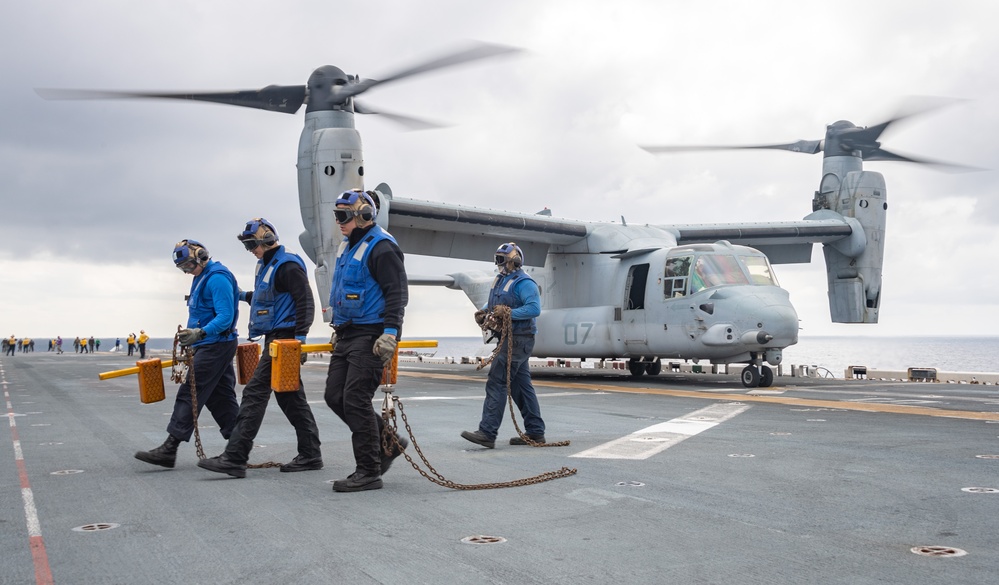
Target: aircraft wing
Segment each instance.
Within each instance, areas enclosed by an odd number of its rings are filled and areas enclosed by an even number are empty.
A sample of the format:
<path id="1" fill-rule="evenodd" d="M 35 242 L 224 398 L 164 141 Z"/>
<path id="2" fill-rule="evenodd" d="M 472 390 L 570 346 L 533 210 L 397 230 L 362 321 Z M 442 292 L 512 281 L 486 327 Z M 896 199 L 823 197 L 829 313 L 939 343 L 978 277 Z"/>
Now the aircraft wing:
<path id="1" fill-rule="evenodd" d="M 389 209 L 387 228 L 407 254 L 412 254 L 486 261 L 491 259 L 499 243 L 512 240 L 521 247 L 529 265 L 543 266 L 549 247 L 553 245 L 569 245 L 585 239 L 588 233 L 587 222 L 553 218 L 543 215 L 509 212 L 443 203 L 399 198 L 387 200 Z"/>
<path id="2" fill-rule="evenodd" d="M 755 248 L 765 253 L 772 264 L 795 263 L 807 263 L 811 260 L 812 243 L 829 243 L 849 238 L 863 237 L 863 232 L 852 218 L 846 218 L 824 209 L 800 221 L 691 224 L 662 226 L 676 234 L 678 245 L 697 243 L 709 243 L 722 240 Z"/>
<path id="3" fill-rule="evenodd" d="M 407 254 L 457 258 L 483 261 L 491 258 L 498 244 L 504 241 L 515 241 L 524 251 L 528 265 L 542 266 L 550 248 L 554 246 L 567 253 L 613 253 L 616 257 L 625 258 L 661 248 L 723 240 L 756 248 L 765 253 L 772 263 L 808 263 L 811 258 L 812 244 L 845 240 L 856 246 L 854 240 L 865 237 L 856 221 L 827 210 L 821 210 L 800 221 L 690 224 L 668 225 L 628 225 L 553 218 L 547 215 L 503 211 L 452 204 L 392 197 L 382 204 L 388 207 L 388 221 L 384 224 Z"/>

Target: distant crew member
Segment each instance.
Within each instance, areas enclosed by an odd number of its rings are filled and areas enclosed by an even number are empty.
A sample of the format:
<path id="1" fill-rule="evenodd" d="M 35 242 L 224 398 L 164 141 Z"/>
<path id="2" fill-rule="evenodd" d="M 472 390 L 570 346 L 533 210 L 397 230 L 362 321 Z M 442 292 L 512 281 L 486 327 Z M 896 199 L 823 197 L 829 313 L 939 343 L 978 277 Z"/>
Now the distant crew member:
<path id="1" fill-rule="evenodd" d="M 197 464 L 202 468 L 240 478 L 245 477 L 249 455 L 262 422 L 271 394 L 271 359 L 267 348 L 272 341 L 282 339 L 297 339 L 304 344 L 315 315 L 314 302 L 304 263 L 300 257 L 285 250 L 273 225 L 263 218 L 256 218 L 247 222 L 242 233 L 236 237 L 258 258 L 254 290 L 242 293 L 240 297 L 251 305 L 249 320 L 249 338 L 254 339 L 264 336 L 264 350 L 250 381 L 244 388 L 235 427 L 224 452 L 216 457 L 202 460 Z M 296 430 L 298 442 L 298 455 L 290 462 L 280 466 L 282 473 L 323 469 L 318 428 L 300 379 L 298 391 L 275 393 L 278 405 Z"/>
<path id="2" fill-rule="evenodd" d="M 144 330 L 140 330 L 140 334 L 138 338 L 138 345 L 140 353 L 140 359 L 146 359 L 146 344 L 149 340 L 149 336 L 145 332 Z"/>
<path id="3" fill-rule="evenodd" d="M 529 363 L 535 342 L 536 318 L 541 313 L 541 303 L 538 285 L 523 270 L 524 256 L 519 246 L 512 242 L 501 245 L 496 251 L 494 259 L 499 273 L 495 279 L 486 305 L 475 314 L 476 323 L 482 326 L 487 322 L 488 315 L 499 305 L 511 307 L 513 349 L 509 361 L 510 379 L 510 393 L 522 416 L 527 438 L 534 442 L 545 443 L 545 424 L 541 417 L 540 407 L 532 384 Z M 499 351 L 491 364 L 485 389 L 486 393 L 481 419 L 477 431 L 462 431 L 461 436 L 467 440 L 490 449 L 495 447 L 495 440 L 504 414 L 507 401 L 507 369 L 506 332 L 500 332 Z M 526 441 L 517 436 L 510 439 L 510 445 L 527 445 Z"/>
<path id="4" fill-rule="evenodd" d="M 198 412 L 207 407 L 219 427 L 222 437 L 228 440 L 235 425 L 239 406 L 234 389 L 236 380 L 233 363 L 238 343 L 236 324 L 238 317 L 238 285 L 232 273 L 222 264 L 211 259 L 208 250 L 198 241 L 188 239 L 180 241 L 173 249 L 174 266 L 193 277 L 190 292 L 187 298 L 188 314 L 187 327 L 178 332 L 178 340 L 181 346 L 191 346 L 193 350 L 193 379 L 196 392 Z M 174 468 L 179 444 L 189 441 L 194 431 L 194 419 L 190 384 L 192 375 L 189 371 L 188 378 L 179 386 L 172 415 L 167 427 L 168 436 L 162 445 L 149 451 L 136 452 L 135 457 L 144 462 L 169 468 Z"/>
<path id="5" fill-rule="evenodd" d="M 128 356 L 132 356 L 135 348 L 136 337 L 134 333 L 130 333 L 127 338 Z"/>
<path id="6" fill-rule="evenodd" d="M 12 334 L 8 340 L 7 339 L 6 355 L 13 356 L 15 352 L 16 346 L 16 337 Z"/>
<path id="7" fill-rule="evenodd" d="M 120 342 L 120 338 L 116 338 L 114 349 L 115 352 L 120 352 L 120 347 L 121 343 Z"/>
<path id="8" fill-rule="evenodd" d="M 378 489 L 384 486 L 381 477 L 409 443 L 405 438 L 396 437 L 402 448 L 394 448 L 390 454 L 383 452 L 381 435 L 384 423 L 372 406 L 373 395 L 381 382 L 383 369 L 394 357 L 408 299 L 408 285 L 403 253 L 392 236 L 375 223 L 377 211 L 372 194 L 352 189 L 341 194 L 337 200 L 334 216 L 343 236 L 333 274 L 329 303 L 334 331 L 330 341 L 334 346 L 326 379 L 325 401 L 351 431 L 355 471 L 346 478 L 333 482 L 333 489 L 339 493 Z"/>

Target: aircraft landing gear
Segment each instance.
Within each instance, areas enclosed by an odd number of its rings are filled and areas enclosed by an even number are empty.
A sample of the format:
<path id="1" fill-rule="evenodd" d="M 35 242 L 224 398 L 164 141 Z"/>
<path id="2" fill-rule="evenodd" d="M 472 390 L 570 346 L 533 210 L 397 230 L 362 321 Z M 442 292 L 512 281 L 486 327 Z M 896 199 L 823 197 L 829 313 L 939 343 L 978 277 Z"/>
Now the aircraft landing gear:
<path id="1" fill-rule="evenodd" d="M 770 367 L 763 365 L 757 366 L 752 364 L 745 367 L 741 373 L 741 380 L 744 386 L 748 388 L 761 387 L 768 387 L 772 385 L 774 380 L 774 372 Z"/>
<path id="2" fill-rule="evenodd" d="M 630 372 L 633 377 L 638 377 L 642 375 L 646 372 L 647 367 L 647 363 L 634 359 L 629 360 L 628 367 Z"/>
<path id="3" fill-rule="evenodd" d="M 756 387 L 759 385 L 761 377 L 759 370 L 753 365 L 749 365 L 744 368 L 741 373 L 741 380 L 744 386 L 744 387 L 751 388 Z"/>
<path id="4" fill-rule="evenodd" d="M 760 371 L 760 378 L 759 387 L 769 387 L 773 384 L 774 378 L 774 372 L 770 367 L 766 366 L 761 366 Z"/>
<path id="5" fill-rule="evenodd" d="M 645 366 L 645 371 L 648 375 L 653 376 L 660 374 L 662 370 L 662 363 L 660 359 L 655 359 L 655 361 L 647 363 Z"/>

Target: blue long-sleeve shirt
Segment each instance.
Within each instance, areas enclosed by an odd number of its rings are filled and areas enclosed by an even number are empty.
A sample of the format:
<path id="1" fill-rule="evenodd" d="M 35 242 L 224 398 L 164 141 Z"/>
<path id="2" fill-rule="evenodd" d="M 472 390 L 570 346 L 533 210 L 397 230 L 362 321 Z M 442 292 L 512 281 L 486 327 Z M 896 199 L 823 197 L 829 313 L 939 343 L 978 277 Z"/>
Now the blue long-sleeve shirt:
<path id="1" fill-rule="evenodd" d="M 511 310 L 511 320 L 526 320 L 538 317 L 541 312 L 541 303 L 540 292 L 536 284 L 533 280 L 526 279 L 519 282 L 515 287 L 513 291 L 522 304 L 518 308 Z M 488 310 L 488 301 L 481 309 Z"/>
<path id="2" fill-rule="evenodd" d="M 229 330 L 232 325 L 235 312 L 235 299 L 231 284 L 227 278 L 223 277 L 207 278 L 201 286 L 205 287 L 205 291 L 210 299 L 216 315 L 210 322 L 202 327 L 207 337 L 218 335 Z M 197 278 L 209 275 L 201 274 Z"/>

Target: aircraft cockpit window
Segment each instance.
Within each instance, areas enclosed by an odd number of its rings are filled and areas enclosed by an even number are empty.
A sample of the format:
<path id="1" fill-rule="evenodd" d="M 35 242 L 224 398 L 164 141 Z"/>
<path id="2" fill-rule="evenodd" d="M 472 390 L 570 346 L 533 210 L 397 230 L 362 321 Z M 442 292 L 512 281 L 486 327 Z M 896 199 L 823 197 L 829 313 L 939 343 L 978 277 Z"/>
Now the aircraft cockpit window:
<path id="1" fill-rule="evenodd" d="M 666 262 L 664 282 L 664 298 L 675 298 L 684 296 L 686 294 L 687 284 L 690 268 L 693 259 L 692 256 L 677 257 L 667 258 Z"/>
<path id="2" fill-rule="evenodd" d="M 749 271 L 752 284 L 757 285 L 766 285 L 779 286 L 775 275 L 771 266 L 766 258 L 761 256 L 744 256 L 740 258 L 745 262 Z"/>
<path id="3" fill-rule="evenodd" d="M 723 285 L 750 284 L 738 259 L 731 255 L 704 255 L 697 258 L 691 278 L 691 294 L 707 288 Z"/>

